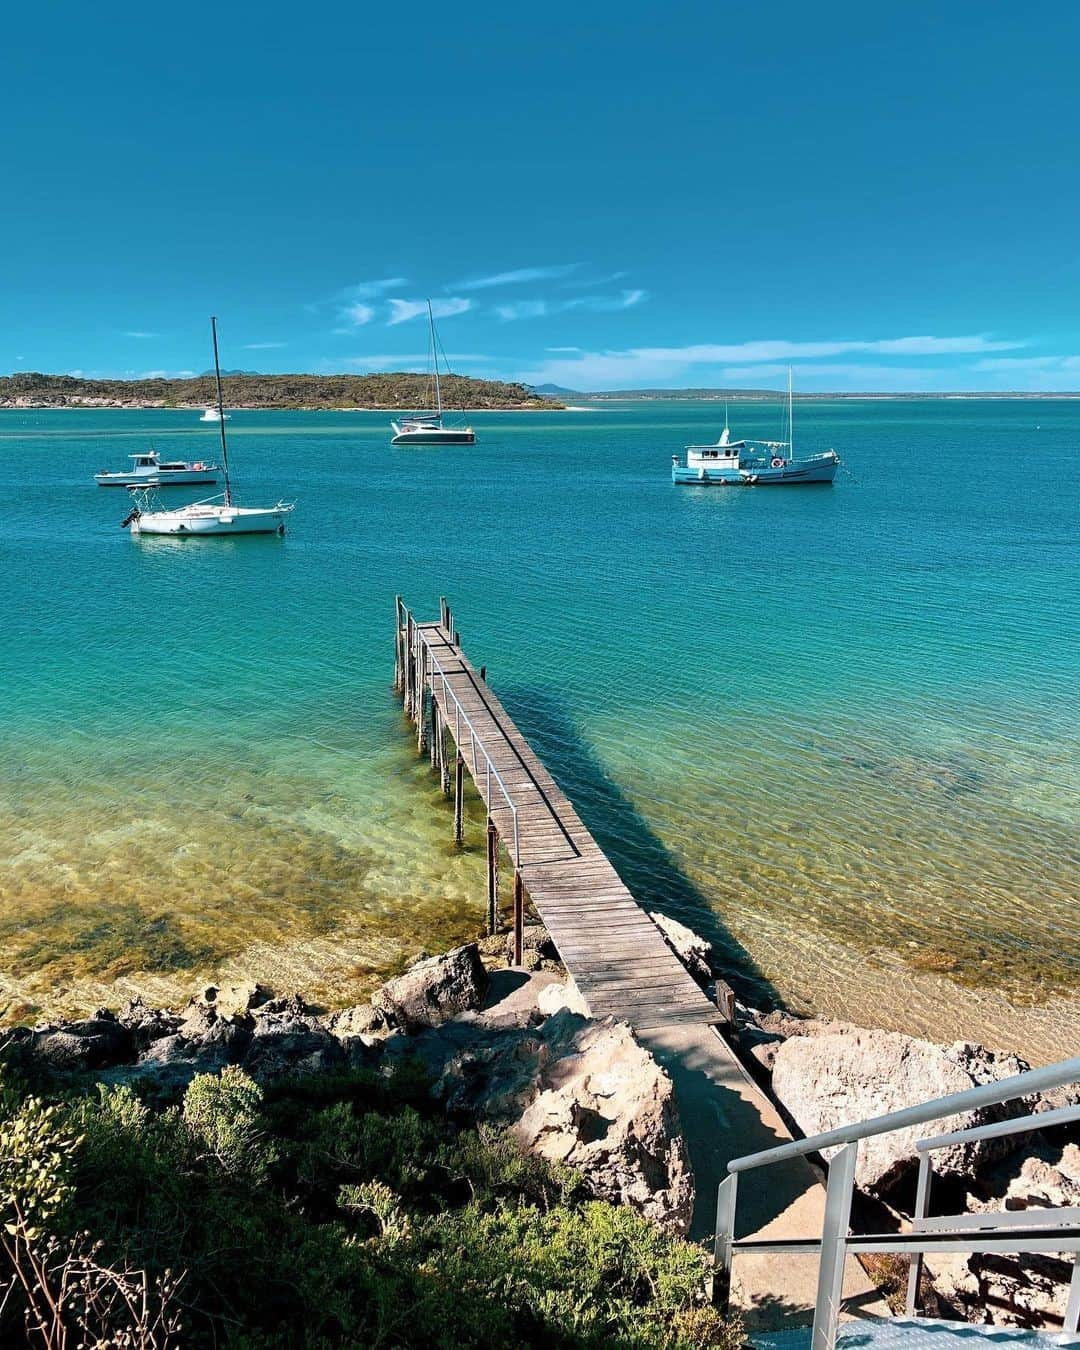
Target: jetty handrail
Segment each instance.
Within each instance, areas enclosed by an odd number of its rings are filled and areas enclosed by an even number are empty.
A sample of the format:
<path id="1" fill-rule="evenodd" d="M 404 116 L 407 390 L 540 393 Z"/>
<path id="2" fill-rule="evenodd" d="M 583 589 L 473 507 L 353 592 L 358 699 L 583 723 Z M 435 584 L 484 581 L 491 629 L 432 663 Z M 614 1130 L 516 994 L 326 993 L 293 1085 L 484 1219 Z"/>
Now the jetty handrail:
<path id="1" fill-rule="evenodd" d="M 924 1253 L 936 1251 L 1001 1252 L 1073 1252 L 1073 1272 L 1063 1326 L 1064 1333 L 1074 1336 L 1080 1323 L 1080 1227 L 1075 1206 L 1046 1207 L 1022 1223 L 1014 1213 L 980 1214 L 977 1223 L 963 1213 L 928 1219 L 933 1152 L 955 1143 L 1026 1133 L 1080 1119 L 1080 1107 L 1068 1106 L 915 1141 L 920 1164 L 911 1230 L 893 1234 L 848 1235 L 858 1154 L 861 1140 L 947 1118 L 963 1111 L 999 1104 L 1080 1081 L 1079 1056 L 1000 1080 L 730 1160 L 727 1176 L 718 1186 L 714 1259 L 714 1300 L 723 1308 L 729 1299 L 733 1255 L 739 1251 L 767 1254 L 819 1251 L 820 1263 L 810 1350 L 834 1350 L 838 1328 L 846 1257 L 862 1251 L 908 1253 L 909 1261 L 906 1315 L 916 1315 Z M 742 1172 L 838 1147 L 829 1167 L 821 1239 L 734 1239 L 738 1178 Z"/>
<path id="2" fill-rule="evenodd" d="M 876 1135 L 931 1122 L 965 1110 L 1003 1103 L 1023 1096 L 1080 1081 L 1080 1055 L 1052 1065 L 1032 1070 L 971 1089 L 841 1127 L 731 1160 L 728 1164 L 728 1173 L 735 1173 L 823 1150 L 830 1147 L 852 1143 Z"/>
<path id="3" fill-rule="evenodd" d="M 429 677 L 432 696 L 434 700 L 436 675 L 441 683 L 444 705 L 452 704 L 454 712 L 454 740 L 460 754 L 462 746 L 462 723 L 468 732 L 474 781 L 479 785 L 479 753 L 483 758 L 485 783 L 485 798 L 490 813 L 492 798 L 492 782 L 497 786 L 511 813 L 513 824 L 513 858 L 515 869 L 520 872 L 520 836 L 518 807 L 467 712 L 453 689 L 447 674 L 426 636 L 426 629 L 440 626 L 453 637 L 451 614 L 445 599 L 441 601 L 440 625 L 420 625 L 399 596 L 397 600 L 398 618 L 398 661 L 404 668 L 403 653 L 410 644 L 411 633 L 413 656 L 420 661 L 419 683 L 415 688 L 415 697 L 422 697 L 421 692 Z M 422 708 L 417 708 L 416 713 L 418 728 L 423 724 Z M 408 678 L 403 667 L 397 674 L 403 682 Z M 409 707 L 409 693 L 405 704 Z"/>
<path id="4" fill-rule="evenodd" d="M 514 842 L 514 866 L 520 868 L 520 847 L 518 817 L 518 808 L 476 729 L 449 682 L 447 674 L 425 637 L 423 629 L 418 629 L 420 640 L 426 649 L 431 668 L 432 688 L 436 673 L 441 681 L 444 699 L 452 703 L 454 710 L 454 741 L 460 748 L 461 742 L 461 724 L 464 723 L 469 732 L 474 769 L 476 765 L 476 753 L 478 748 L 485 760 L 486 798 L 490 804 L 492 780 L 496 783 L 512 814 Z"/>

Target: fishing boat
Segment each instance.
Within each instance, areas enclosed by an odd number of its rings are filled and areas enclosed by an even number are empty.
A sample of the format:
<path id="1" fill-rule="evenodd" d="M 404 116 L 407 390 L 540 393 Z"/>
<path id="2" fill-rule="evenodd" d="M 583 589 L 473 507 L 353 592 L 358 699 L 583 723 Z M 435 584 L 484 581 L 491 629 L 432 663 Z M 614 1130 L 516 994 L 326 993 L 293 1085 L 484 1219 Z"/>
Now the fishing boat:
<path id="1" fill-rule="evenodd" d="M 162 461 L 157 451 L 152 449 L 147 452 L 129 456 L 133 462 L 131 468 L 125 471 L 102 471 L 93 475 L 98 486 L 141 487 L 147 488 L 175 485 L 201 485 L 217 483 L 219 470 L 216 464 L 199 461 Z"/>
<path id="2" fill-rule="evenodd" d="M 231 482 L 222 398 L 216 319 L 211 319 L 225 490 L 223 494 L 173 509 L 162 508 L 149 488 L 130 488 L 135 498 L 133 507 L 121 525 L 136 535 L 148 534 L 198 537 L 249 534 L 284 534 L 286 517 L 294 510 L 294 504 L 281 501 L 270 507 L 242 507 L 235 502 Z"/>
<path id="3" fill-rule="evenodd" d="M 228 420 L 230 415 L 216 407 L 209 407 L 205 409 L 199 421 L 203 423 L 218 423 L 224 420 Z"/>
<path id="4" fill-rule="evenodd" d="M 749 438 L 732 441 L 726 417 L 723 431 L 718 441 L 710 445 L 686 446 L 684 463 L 673 454 L 671 473 L 673 483 L 684 485 L 749 486 L 764 485 L 831 484 L 841 459 L 833 449 L 796 459 L 794 448 L 792 379 L 790 369 L 787 407 L 788 439 L 783 441 L 768 441 Z"/>
<path id="5" fill-rule="evenodd" d="M 394 433 L 391 445 L 426 444 L 474 444 L 476 438 L 472 427 L 462 424 L 447 424 L 444 419 L 439 366 L 440 352 L 448 375 L 450 370 L 436 332 L 430 298 L 427 302 L 429 318 L 431 365 L 435 406 L 435 412 L 420 412 L 390 422 Z"/>

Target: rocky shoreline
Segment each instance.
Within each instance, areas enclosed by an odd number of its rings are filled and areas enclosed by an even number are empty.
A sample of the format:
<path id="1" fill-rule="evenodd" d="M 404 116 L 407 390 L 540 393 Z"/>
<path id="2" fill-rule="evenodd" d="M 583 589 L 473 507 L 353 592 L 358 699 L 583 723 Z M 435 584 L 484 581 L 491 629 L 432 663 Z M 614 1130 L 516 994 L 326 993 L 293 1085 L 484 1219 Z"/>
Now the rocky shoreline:
<path id="1" fill-rule="evenodd" d="M 524 969 L 511 969 L 505 934 L 420 960 L 357 1006 L 332 1012 L 318 1010 L 296 993 L 281 996 L 256 983 L 205 987 L 180 1011 L 148 1007 L 140 997 L 82 1020 L 11 1029 L 6 1045 L 62 1076 L 86 1074 L 167 1097 L 180 1094 L 195 1076 L 236 1065 L 258 1082 L 360 1069 L 383 1075 L 410 1069 L 422 1074 L 434 1102 L 453 1120 L 509 1129 L 526 1152 L 573 1167 L 594 1197 L 629 1206 L 675 1233 L 687 1234 L 694 1205 L 694 1183 L 672 1080 L 624 1022 L 590 1019 L 544 928 L 527 927 Z M 736 1005 L 731 1041 L 796 1133 L 808 1134 L 1022 1072 L 1025 1061 L 965 1041 L 943 1046 L 905 1035 Z M 955 1212 L 1080 1203 L 1080 1147 L 1060 1129 L 954 1147 L 935 1155 L 936 1198 Z M 1061 1324 L 1070 1272 L 1054 1257 L 954 1256 L 928 1262 L 926 1310 L 1020 1327 Z M 861 1204 L 877 1223 L 899 1226 L 911 1212 L 918 1131 L 902 1131 L 865 1142 L 856 1175 Z M 679 923 L 654 915 L 673 950 L 703 987 L 724 993 L 708 943 Z M 941 1123 L 943 1133 L 1080 1100 L 1075 1090 L 966 1113 Z"/>

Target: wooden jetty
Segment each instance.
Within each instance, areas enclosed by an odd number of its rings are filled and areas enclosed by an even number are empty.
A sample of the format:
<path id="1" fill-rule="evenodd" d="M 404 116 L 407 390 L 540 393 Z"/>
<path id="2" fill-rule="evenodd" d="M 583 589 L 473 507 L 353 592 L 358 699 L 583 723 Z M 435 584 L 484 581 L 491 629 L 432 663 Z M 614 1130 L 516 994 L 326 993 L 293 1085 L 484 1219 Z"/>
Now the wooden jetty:
<path id="1" fill-rule="evenodd" d="M 734 993 L 719 981 L 717 1007 L 698 987 L 639 905 L 488 685 L 485 668 L 476 669 L 465 656 L 449 605 L 441 600 L 439 621 L 419 624 L 398 597 L 394 683 L 415 726 L 418 750 L 428 752 L 446 795 L 454 794 L 454 838 L 462 841 L 464 773 L 468 771 L 486 806 L 488 928 L 498 929 L 500 840 L 512 864 L 515 964 L 521 964 L 526 898 L 535 906 L 592 1016 L 626 1020 L 672 1077 L 697 1187 L 691 1236 L 704 1240 L 714 1235 L 716 1191 L 730 1159 L 790 1140 L 789 1130 L 716 1027 L 733 1019 Z M 741 1236 L 817 1236 L 822 1230 L 825 1193 L 804 1157 L 748 1177 L 740 1186 Z M 757 1326 L 784 1326 L 800 1311 L 815 1306 L 816 1270 L 788 1257 L 743 1257 L 735 1296 Z M 854 1260 L 848 1262 L 844 1294 L 866 1302 L 875 1294 Z"/>
<path id="2" fill-rule="evenodd" d="M 488 927 L 494 932 L 498 922 L 498 848 L 500 840 L 512 862 L 515 963 L 520 964 L 526 897 L 540 916 L 593 1017 L 615 1015 L 639 1029 L 682 1022 L 710 1025 L 727 1020 L 731 1011 L 711 1002 L 670 949 L 656 925 L 639 906 L 569 802 L 487 684 L 484 669 L 477 670 L 466 657 L 445 599 L 437 622 L 419 623 L 397 598 L 396 686 L 417 729 L 418 749 L 427 749 L 446 792 L 454 795 L 455 836 L 460 842 L 463 828 L 463 774 L 468 771 L 487 809 Z"/>

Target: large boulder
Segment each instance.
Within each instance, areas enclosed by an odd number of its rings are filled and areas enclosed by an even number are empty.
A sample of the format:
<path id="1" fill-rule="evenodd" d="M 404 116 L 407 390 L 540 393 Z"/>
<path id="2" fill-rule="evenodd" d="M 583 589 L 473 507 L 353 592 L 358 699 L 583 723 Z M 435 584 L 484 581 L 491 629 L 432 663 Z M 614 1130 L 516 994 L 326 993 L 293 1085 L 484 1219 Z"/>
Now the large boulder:
<path id="1" fill-rule="evenodd" d="M 294 1022 L 288 1025 L 272 1024 L 261 1027 L 257 1025 L 241 1062 L 243 1069 L 256 1079 L 263 1082 L 278 1078 L 334 1071 L 345 1065 L 346 1056 L 340 1042 L 326 1030 L 311 1027 L 301 1022 Z"/>
<path id="2" fill-rule="evenodd" d="M 440 1025 L 463 1012 L 480 1008 L 488 980 L 476 943 L 471 943 L 441 955 L 419 961 L 404 974 L 382 986 L 372 998 L 372 1007 L 392 1025 L 410 1032 Z"/>
<path id="3" fill-rule="evenodd" d="M 637 1041 L 628 1025 L 608 1019 L 594 1023 L 564 1008 L 536 1028 L 473 1033 L 449 1048 L 433 1090 L 452 1114 L 509 1126 L 527 1151 L 579 1170 L 591 1195 L 629 1206 L 679 1233 L 688 1231 L 693 1206 L 694 1185 L 670 1077 Z M 431 1033 L 425 1056 L 431 1064 L 432 1041 L 443 1040 L 441 1033 Z M 469 1035 L 460 1027 L 458 1037 Z"/>
<path id="4" fill-rule="evenodd" d="M 51 1026 L 35 1031 L 31 1043 L 32 1053 L 54 1068 L 65 1070 L 91 1070 L 116 1065 L 133 1059 L 135 1052 L 135 1042 L 131 1031 L 111 1014 L 102 1012 L 92 1018 L 59 1026 Z"/>
<path id="5" fill-rule="evenodd" d="M 1025 1071 L 1029 1067 L 1013 1055 L 998 1055 L 972 1043 L 938 1045 L 898 1033 L 845 1027 L 817 1035 L 793 1035 L 776 1048 L 772 1079 L 773 1092 L 802 1131 L 808 1136 L 956 1093 Z M 860 1147 L 855 1184 L 877 1197 L 888 1194 L 917 1161 L 916 1140 L 928 1135 L 950 1133 L 1030 1111 L 1031 1099 L 956 1113 L 929 1125 L 912 1127 L 864 1139 Z M 979 1165 L 1012 1150 L 1016 1141 L 1005 1139 L 959 1144 L 934 1152 L 934 1167 L 939 1176 L 971 1177 Z"/>

